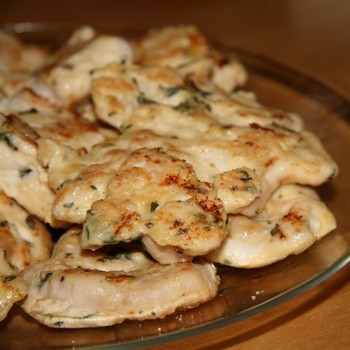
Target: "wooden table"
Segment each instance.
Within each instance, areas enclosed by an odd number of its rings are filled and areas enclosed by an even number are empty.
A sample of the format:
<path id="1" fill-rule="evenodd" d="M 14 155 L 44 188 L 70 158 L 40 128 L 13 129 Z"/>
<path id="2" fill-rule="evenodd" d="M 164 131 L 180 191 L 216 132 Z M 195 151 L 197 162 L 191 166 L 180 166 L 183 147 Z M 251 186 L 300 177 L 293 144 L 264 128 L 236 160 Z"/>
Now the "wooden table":
<path id="1" fill-rule="evenodd" d="M 32 1 L 2 0 L 0 6 L 0 22 L 38 21 L 53 22 L 89 23 L 97 25 L 112 26 L 123 29 L 138 29 L 143 30 L 150 27 L 182 23 L 194 23 L 209 37 L 229 45 L 237 46 L 268 56 L 316 76 L 350 98 L 350 2 L 346 0 L 309 0 L 281 1 L 275 0 L 261 1 L 257 0 L 235 1 L 224 0 L 218 1 L 187 1 L 183 0 L 121 1 L 104 0 L 96 1 Z M 326 281 L 309 291 L 263 314 L 207 334 L 194 337 L 190 340 L 182 340 L 166 345 L 173 349 L 277 349 L 350 349 L 350 284 L 349 279 L 350 265 Z M 162 349 L 164 345 L 156 348 Z"/>

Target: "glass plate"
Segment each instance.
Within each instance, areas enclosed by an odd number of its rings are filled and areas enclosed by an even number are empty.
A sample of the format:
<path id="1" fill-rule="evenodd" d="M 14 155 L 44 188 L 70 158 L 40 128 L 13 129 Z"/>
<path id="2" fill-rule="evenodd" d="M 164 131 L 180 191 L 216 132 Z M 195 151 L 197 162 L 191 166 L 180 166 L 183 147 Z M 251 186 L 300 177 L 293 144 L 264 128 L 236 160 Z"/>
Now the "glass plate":
<path id="1" fill-rule="evenodd" d="M 237 54 L 250 73 L 247 89 L 254 91 L 263 104 L 297 113 L 303 117 L 308 128 L 317 134 L 328 151 L 340 166 L 340 174 L 335 180 L 320 187 L 319 194 L 335 214 L 338 222 L 338 228 L 299 256 L 291 256 L 282 261 L 263 268 L 249 270 L 220 267 L 219 271 L 222 281 L 218 295 L 215 299 L 196 308 L 178 312 L 161 320 L 129 321 L 110 327 L 90 329 L 51 329 L 38 323 L 25 314 L 16 306 L 11 310 L 7 319 L 0 324 L 0 348 L 13 349 L 35 349 L 39 348 L 52 349 L 90 347 L 101 347 L 105 349 L 128 349 L 148 346 L 195 335 L 222 327 L 263 312 L 274 306 L 300 294 L 323 281 L 347 264 L 350 260 L 350 217 L 347 204 L 350 197 L 350 164 L 349 160 L 350 140 L 350 103 L 337 93 L 315 79 L 300 73 L 266 58 L 235 48 L 234 49 L 216 45 L 222 51 Z M 63 38 L 72 27 L 68 25 L 20 23 L 3 26 L 7 30 L 17 33 L 25 40 L 46 44 L 53 38 Z M 106 28 L 111 33 L 114 28 Z"/>

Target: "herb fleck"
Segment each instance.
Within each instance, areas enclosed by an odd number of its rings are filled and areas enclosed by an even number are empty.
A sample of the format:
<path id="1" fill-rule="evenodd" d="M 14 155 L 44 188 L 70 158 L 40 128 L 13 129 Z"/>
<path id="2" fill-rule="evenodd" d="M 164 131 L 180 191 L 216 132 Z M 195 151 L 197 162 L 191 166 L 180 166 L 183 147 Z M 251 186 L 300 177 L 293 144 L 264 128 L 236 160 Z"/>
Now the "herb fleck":
<path id="1" fill-rule="evenodd" d="M 200 108 L 204 109 L 208 111 L 211 111 L 211 106 L 206 103 L 195 96 L 184 101 L 178 105 L 174 107 L 174 109 L 183 112 L 185 112 L 195 108 Z"/>
<path id="2" fill-rule="evenodd" d="M 231 266 L 231 261 L 227 259 L 223 259 L 225 260 L 223 261 L 225 265 Z"/>
<path id="3" fill-rule="evenodd" d="M 158 202 L 154 201 L 155 202 L 151 202 L 150 208 L 151 212 L 154 212 L 157 208 L 159 206 Z"/>
<path id="4" fill-rule="evenodd" d="M 90 231 L 88 227 L 86 225 L 85 230 L 87 240 L 90 240 Z"/>
<path id="5" fill-rule="evenodd" d="M 71 203 L 67 203 L 63 204 L 63 207 L 66 208 L 72 208 L 74 204 L 74 202 L 69 202 Z"/>
<path id="6" fill-rule="evenodd" d="M 17 276 L 13 274 L 11 275 L 5 276 L 2 281 L 4 282 L 2 283 L 7 283 L 13 280 L 17 277 Z"/>
<path id="7" fill-rule="evenodd" d="M 255 195 L 257 192 L 256 188 L 253 186 L 247 186 L 243 187 L 243 190 L 251 194 Z"/>
<path id="8" fill-rule="evenodd" d="M 122 127 L 121 130 L 123 132 L 125 132 L 132 128 L 132 124 L 128 124 L 128 125 Z"/>
<path id="9" fill-rule="evenodd" d="M 67 64 L 62 64 L 62 68 L 67 70 L 71 70 L 75 67 L 73 65 L 69 64 L 65 63 Z"/>
<path id="10" fill-rule="evenodd" d="M 36 227 L 34 218 L 32 217 L 34 216 L 29 215 L 28 217 L 27 215 L 25 222 L 26 220 L 26 223 L 30 229 L 35 230 Z"/>
<path id="11" fill-rule="evenodd" d="M 166 97 L 170 97 L 178 93 L 182 88 L 183 87 L 179 87 L 173 86 L 175 87 L 161 87 L 161 88 L 166 96 Z"/>
<path id="12" fill-rule="evenodd" d="M 41 289 L 46 282 L 51 278 L 53 274 L 52 272 L 50 272 L 46 273 L 43 277 L 42 276 L 38 285 L 38 288 Z"/>
<path id="13" fill-rule="evenodd" d="M 14 145 L 14 144 L 12 140 L 12 139 L 9 134 L 4 132 L 0 132 L 0 141 L 4 141 L 9 147 L 16 151 L 19 149 Z"/>
<path id="14" fill-rule="evenodd" d="M 110 147 L 112 147 L 116 145 L 113 143 L 107 143 L 103 145 L 103 148 Z"/>
<path id="15" fill-rule="evenodd" d="M 22 178 L 26 176 L 27 175 L 32 172 L 32 169 L 28 168 L 21 168 L 23 169 L 19 169 L 19 177 Z"/>
<path id="16" fill-rule="evenodd" d="M 277 222 L 274 227 L 270 232 L 272 236 L 277 236 L 282 240 L 284 240 L 286 238 L 282 231 L 280 230 L 280 226 Z"/>
<path id="17" fill-rule="evenodd" d="M 247 171 L 243 170 L 241 170 L 240 173 L 240 180 L 243 181 L 247 181 L 252 180 L 252 176 L 251 178 L 249 174 Z"/>
<path id="18" fill-rule="evenodd" d="M 137 97 L 137 102 L 140 104 L 152 104 L 156 102 L 152 100 L 145 97 L 146 96 L 141 95 Z"/>
<path id="19" fill-rule="evenodd" d="M 175 236 L 181 236 L 187 234 L 188 230 L 187 228 L 179 228 L 175 234 Z"/>

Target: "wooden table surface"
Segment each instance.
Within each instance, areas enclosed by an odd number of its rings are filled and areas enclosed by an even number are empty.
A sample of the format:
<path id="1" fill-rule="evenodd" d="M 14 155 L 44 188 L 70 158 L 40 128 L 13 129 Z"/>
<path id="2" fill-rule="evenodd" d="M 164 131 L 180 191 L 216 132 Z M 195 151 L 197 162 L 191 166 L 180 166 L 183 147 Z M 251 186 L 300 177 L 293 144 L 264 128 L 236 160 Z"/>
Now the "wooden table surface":
<path id="1" fill-rule="evenodd" d="M 33 21 L 83 23 L 108 26 L 124 29 L 143 29 L 170 24 L 194 23 L 210 38 L 268 56 L 315 76 L 350 98 L 350 1 L 344 0 L 269 0 L 265 1 L 253 0 L 238 1 L 220 0 L 187 1 L 183 0 L 121 1 L 104 0 L 94 1 L 58 1 L 32 1 L 2 0 L 0 4 L 0 23 Z M 174 349 L 240 349 L 244 350 L 259 349 L 350 349 L 350 284 L 349 280 L 350 266 L 347 266 L 326 281 L 309 291 L 263 314 L 207 334 L 194 337 L 190 340 L 182 340 L 166 345 Z M 161 350 L 165 345 L 156 348 Z"/>

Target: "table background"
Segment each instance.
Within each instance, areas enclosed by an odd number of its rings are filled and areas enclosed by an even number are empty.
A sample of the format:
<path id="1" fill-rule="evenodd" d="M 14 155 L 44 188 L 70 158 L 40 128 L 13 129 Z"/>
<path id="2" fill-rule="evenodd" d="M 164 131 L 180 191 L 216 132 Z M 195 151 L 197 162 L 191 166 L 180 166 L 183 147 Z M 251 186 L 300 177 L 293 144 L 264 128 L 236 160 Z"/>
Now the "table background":
<path id="1" fill-rule="evenodd" d="M 238 47 L 267 56 L 314 76 L 342 94 L 350 98 L 350 1 L 344 0 L 249 0 L 241 1 L 217 0 L 181 0 L 123 1 L 101 0 L 75 0 L 38 1 L 0 0 L 0 23 L 35 21 L 76 23 L 118 28 L 122 30 L 143 30 L 153 27 L 183 23 L 195 23 L 207 37 L 225 44 Z M 350 281 L 350 265 L 325 282 L 302 295 L 263 314 L 207 334 L 194 337 L 189 340 L 181 340 L 168 345 L 173 349 L 240 349 L 245 350 L 258 349 L 262 350 L 273 349 L 350 349 Z M 156 348 L 162 350 L 163 345 Z"/>

